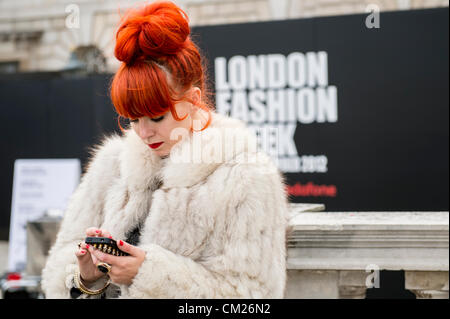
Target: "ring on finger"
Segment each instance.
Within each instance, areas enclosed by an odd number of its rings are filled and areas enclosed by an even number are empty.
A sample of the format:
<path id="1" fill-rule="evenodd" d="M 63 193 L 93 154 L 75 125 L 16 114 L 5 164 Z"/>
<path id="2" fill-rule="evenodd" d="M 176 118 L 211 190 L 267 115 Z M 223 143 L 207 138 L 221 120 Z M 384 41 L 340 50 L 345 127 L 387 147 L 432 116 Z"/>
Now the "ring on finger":
<path id="1" fill-rule="evenodd" d="M 102 262 L 97 263 L 96 265 L 99 270 L 100 271 L 106 274 L 110 272 L 112 267 L 108 263 Z"/>

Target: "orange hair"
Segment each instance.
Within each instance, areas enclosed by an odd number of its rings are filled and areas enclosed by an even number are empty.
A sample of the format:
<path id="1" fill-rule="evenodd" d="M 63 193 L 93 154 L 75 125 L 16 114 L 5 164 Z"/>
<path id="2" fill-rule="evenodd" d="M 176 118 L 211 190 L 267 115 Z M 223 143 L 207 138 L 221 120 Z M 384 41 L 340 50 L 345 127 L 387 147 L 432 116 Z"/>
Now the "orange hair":
<path id="1" fill-rule="evenodd" d="M 119 116 L 118 121 L 121 131 L 120 117 L 135 119 L 145 116 L 152 117 L 158 117 L 170 110 L 174 118 L 180 121 L 186 118 L 179 118 L 175 110 L 175 103 L 185 100 L 208 112 L 209 118 L 203 130 L 207 128 L 211 121 L 210 104 L 206 84 L 205 68 L 199 50 L 190 37 L 189 19 L 184 11 L 171 2 L 156 2 L 137 9 L 130 9 L 121 20 L 116 36 L 115 57 L 122 62 L 111 83 L 110 92 L 112 102 Z M 201 101 L 192 101 L 185 93 L 193 86 L 198 87 L 202 93 Z"/>

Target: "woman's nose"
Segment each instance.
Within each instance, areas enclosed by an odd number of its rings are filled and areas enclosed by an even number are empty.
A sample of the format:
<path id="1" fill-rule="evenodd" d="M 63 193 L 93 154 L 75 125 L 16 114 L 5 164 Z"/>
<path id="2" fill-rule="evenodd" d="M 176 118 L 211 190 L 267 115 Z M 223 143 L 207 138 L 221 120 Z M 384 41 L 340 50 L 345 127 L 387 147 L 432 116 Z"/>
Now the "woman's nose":
<path id="1" fill-rule="evenodd" d="M 138 129 L 138 133 L 141 139 L 146 140 L 144 139 L 148 139 L 155 135 L 155 131 L 151 124 L 149 120 L 145 118 L 140 118 L 142 119 L 139 119 Z"/>

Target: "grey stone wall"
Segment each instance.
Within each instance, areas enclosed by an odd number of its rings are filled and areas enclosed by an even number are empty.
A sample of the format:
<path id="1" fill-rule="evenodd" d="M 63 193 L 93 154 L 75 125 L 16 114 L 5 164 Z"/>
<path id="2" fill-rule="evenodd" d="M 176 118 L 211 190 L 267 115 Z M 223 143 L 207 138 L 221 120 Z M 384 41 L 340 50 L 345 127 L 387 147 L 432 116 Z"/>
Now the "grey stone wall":
<path id="1" fill-rule="evenodd" d="M 113 57 L 114 41 L 114 34 L 120 17 L 119 13 L 131 6 L 143 3 L 142 1 L 72 0 L 2 0 L 0 4 L 0 73 L 6 64 L 17 64 L 19 71 L 45 71 L 60 70 L 67 67 L 72 52 L 81 46 L 94 46 L 100 50 L 105 60 L 105 71 L 114 72 L 120 63 Z M 369 4 L 375 4 L 383 11 L 439 7 L 449 5 L 449 0 L 219 0 L 175 0 L 174 2 L 187 11 L 192 26 L 290 19 L 306 17 L 363 13 Z M 79 18 L 79 27 L 68 26 L 75 16 Z"/>

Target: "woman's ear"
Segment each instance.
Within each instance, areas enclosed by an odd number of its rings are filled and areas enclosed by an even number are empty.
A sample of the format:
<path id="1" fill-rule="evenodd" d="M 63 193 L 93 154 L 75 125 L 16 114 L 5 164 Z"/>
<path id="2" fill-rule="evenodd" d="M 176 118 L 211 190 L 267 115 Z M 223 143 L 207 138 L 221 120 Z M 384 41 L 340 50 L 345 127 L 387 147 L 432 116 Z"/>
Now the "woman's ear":
<path id="1" fill-rule="evenodd" d="M 196 114 L 199 108 L 195 105 L 199 105 L 201 102 L 201 92 L 200 88 L 196 87 L 192 87 L 191 90 L 190 95 L 190 99 L 191 99 L 193 103 L 191 103 L 191 115 L 192 115 Z"/>
<path id="2" fill-rule="evenodd" d="M 193 103 L 192 102 L 190 106 L 191 108 L 191 118 L 193 122 L 193 124 L 191 124 L 191 132 L 193 126 L 195 130 L 201 130 L 201 129 L 204 125 L 207 122 L 204 122 L 203 117 L 200 111 L 201 111 L 202 107 L 200 107 L 201 101 L 201 95 L 202 93 L 200 88 L 196 87 L 191 87 L 190 97 Z"/>
<path id="3" fill-rule="evenodd" d="M 195 87 L 192 87 L 191 97 L 194 102 L 194 104 L 199 104 L 201 101 L 201 92 L 200 88 L 193 86 Z"/>

